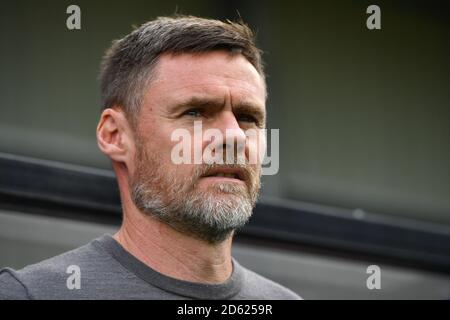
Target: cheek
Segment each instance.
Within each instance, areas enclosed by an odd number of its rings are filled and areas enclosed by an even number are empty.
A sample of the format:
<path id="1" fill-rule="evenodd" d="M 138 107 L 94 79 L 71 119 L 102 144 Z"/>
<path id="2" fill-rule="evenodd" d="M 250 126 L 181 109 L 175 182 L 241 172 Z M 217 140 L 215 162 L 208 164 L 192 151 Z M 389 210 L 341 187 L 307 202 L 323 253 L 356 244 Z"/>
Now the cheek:
<path id="1" fill-rule="evenodd" d="M 148 150 L 160 158 L 164 165 L 170 166 L 174 164 L 171 157 L 172 156 L 172 152 L 176 146 L 180 144 L 180 141 L 176 139 L 172 139 L 172 135 L 175 130 L 167 129 L 158 129 L 153 131 L 149 133 L 148 138 L 148 143 L 149 147 Z"/>

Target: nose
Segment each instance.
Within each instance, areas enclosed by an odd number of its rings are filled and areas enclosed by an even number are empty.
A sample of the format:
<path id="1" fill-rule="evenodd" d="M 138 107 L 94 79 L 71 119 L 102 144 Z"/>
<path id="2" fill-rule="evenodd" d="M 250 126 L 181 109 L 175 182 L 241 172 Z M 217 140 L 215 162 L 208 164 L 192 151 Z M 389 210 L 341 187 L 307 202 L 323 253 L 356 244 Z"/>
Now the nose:
<path id="1" fill-rule="evenodd" d="M 222 146 L 223 150 L 227 152 L 227 157 L 229 152 L 233 157 L 233 159 L 238 159 L 242 156 L 246 157 L 246 135 L 244 131 L 240 126 L 238 121 L 236 117 L 232 111 L 225 110 L 217 117 L 217 121 L 215 123 L 215 128 L 219 129 L 223 136 Z"/>

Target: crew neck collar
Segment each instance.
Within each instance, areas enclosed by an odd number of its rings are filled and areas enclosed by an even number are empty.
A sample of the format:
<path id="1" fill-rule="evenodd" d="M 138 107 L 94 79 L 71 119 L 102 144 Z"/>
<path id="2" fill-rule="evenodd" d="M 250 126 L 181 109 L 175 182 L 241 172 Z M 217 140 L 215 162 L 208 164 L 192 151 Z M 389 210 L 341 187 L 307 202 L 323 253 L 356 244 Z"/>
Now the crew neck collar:
<path id="1" fill-rule="evenodd" d="M 167 276 L 153 269 L 138 259 L 130 253 L 115 240 L 111 235 L 106 234 L 93 241 L 98 244 L 118 261 L 122 265 L 141 279 L 156 287 L 172 293 L 190 298 L 199 299 L 229 299 L 238 293 L 241 288 L 244 276 L 242 267 L 232 258 L 233 271 L 228 280 L 220 284 L 206 284 L 186 281 Z"/>

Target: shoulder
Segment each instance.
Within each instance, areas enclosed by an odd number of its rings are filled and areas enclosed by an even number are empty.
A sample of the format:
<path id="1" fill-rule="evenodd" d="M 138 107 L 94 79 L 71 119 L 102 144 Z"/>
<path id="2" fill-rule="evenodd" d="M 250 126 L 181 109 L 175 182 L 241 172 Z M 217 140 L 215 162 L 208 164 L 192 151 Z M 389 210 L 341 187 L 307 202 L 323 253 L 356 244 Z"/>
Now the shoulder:
<path id="1" fill-rule="evenodd" d="M 26 288 L 22 282 L 18 278 L 17 273 L 13 270 L 9 268 L 5 268 L 0 270 L 0 300 L 26 300 L 30 299 L 29 294 Z"/>
<path id="2" fill-rule="evenodd" d="M 302 298 L 291 290 L 257 273 L 242 266 L 239 266 L 242 270 L 244 277 L 244 284 L 239 299 L 257 299 L 280 300 L 302 300 Z"/>
<path id="3" fill-rule="evenodd" d="M 9 268 L 0 269 L 0 299 L 56 299 L 61 298 L 62 293 L 66 294 L 68 289 L 67 285 L 69 277 L 77 272 L 96 269 L 100 268 L 102 263 L 106 262 L 108 256 L 102 253 L 101 249 L 96 247 L 93 242 L 86 245 L 32 265 L 27 266 L 17 271 Z"/>

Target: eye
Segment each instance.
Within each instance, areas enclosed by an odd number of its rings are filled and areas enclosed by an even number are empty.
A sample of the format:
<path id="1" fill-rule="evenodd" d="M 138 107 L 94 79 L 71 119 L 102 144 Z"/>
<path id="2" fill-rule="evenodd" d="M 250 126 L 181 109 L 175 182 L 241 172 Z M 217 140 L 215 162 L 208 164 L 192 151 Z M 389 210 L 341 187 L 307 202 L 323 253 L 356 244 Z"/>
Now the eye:
<path id="1" fill-rule="evenodd" d="M 192 108 L 194 109 L 190 109 L 184 112 L 183 115 L 184 116 L 194 117 L 198 117 L 202 116 L 202 110 L 201 110 L 197 108 Z"/>
<path id="2" fill-rule="evenodd" d="M 253 116 L 248 114 L 238 114 L 236 117 L 239 122 L 246 122 L 253 123 L 257 124 L 258 123 L 257 119 Z"/>

